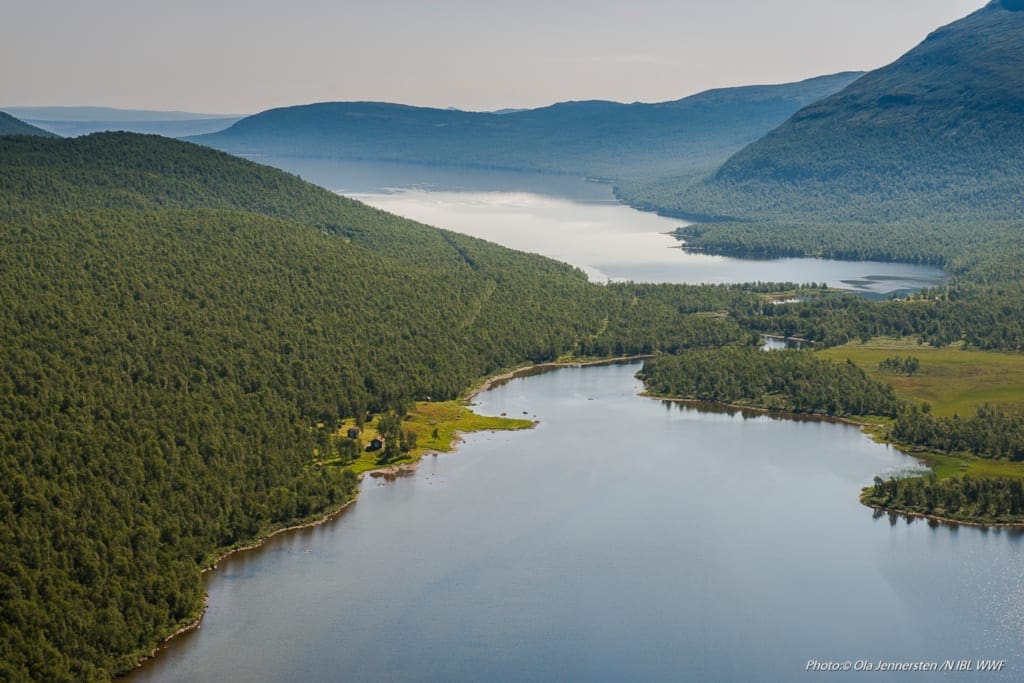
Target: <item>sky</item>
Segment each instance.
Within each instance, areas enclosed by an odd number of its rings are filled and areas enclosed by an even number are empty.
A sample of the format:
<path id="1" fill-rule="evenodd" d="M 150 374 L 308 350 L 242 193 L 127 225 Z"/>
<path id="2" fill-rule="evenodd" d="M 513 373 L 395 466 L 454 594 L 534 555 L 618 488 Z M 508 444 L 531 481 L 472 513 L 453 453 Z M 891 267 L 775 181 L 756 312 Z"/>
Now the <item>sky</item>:
<path id="1" fill-rule="evenodd" d="M 373 100 L 474 110 L 544 106 L 559 101 L 589 99 L 656 102 L 676 99 L 710 88 L 793 81 L 837 71 L 873 69 L 893 61 L 935 29 L 982 7 L 987 0 L 173 0 L 5 0 L 0 35 L 0 106 L 84 105 L 241 114 L 318 101 Z"/>

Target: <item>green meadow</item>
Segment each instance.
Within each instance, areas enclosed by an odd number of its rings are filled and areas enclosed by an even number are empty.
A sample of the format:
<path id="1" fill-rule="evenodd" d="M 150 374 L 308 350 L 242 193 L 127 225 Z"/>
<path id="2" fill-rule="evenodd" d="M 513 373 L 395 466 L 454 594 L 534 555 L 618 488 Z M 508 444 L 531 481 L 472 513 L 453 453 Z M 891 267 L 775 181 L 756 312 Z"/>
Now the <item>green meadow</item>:
<path id="1" fill-rule="evenodd" d="M 1008 411 L 1024 412 L 1024 353 L 978 351 L 952 347 L 936 348 L 905 339 L 875 338 L 865 343 L 855 342 L 817 352 L 826 357 L 838 361 L 851 360 L 875 378 L 890 383 L 901 399 L 931 403 L 933 412 L 940 416 L 971 415 L 983 404 L 997 405 Z M 1024 478 L 1024 463 L 978 457 L 973 455 L 933 453 L 923 449 L 903 447 L 905 451 L 924 461 L 936 474 L 939 480 L 965 475 L 976 478 Z M 920 362 L 918 370 L 910 376 L 883 370 L 879 365 L 885 360 L 896 356 L 917 358 Z M 887 422 L 867 428 L 877 439 L 886 440 Z"/>
<path id="2" fill-rule="evenodd" d="M 934 414 L 942 416 L 971 415 L 983 404 L 997 405 L 1011 412 L 1024 412 L 1024 353 L 966 350 L 952 347 L 936 348 L 905 339 L 875 338 L 866 343 L 855 342 L 819 351 L 822 356 L 838 361 L 851 360 L 875 378 L 891 384 L 900 398 L 930 403 Z M 880 362 L 895 356 L 904 357 L 911 356 L 920 360 L 920 367 L 911 377 L 880 369 Z"/>

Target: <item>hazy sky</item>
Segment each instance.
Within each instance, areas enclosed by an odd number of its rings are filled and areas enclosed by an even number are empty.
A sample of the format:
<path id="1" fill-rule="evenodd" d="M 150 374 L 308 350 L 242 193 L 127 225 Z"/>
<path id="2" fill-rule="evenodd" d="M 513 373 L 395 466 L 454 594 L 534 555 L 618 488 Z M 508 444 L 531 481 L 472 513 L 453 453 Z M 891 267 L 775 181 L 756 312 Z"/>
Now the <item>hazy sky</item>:
<path id="1" fill-rule="evenodd" d="M 871 69 L 892 61 L 936 28 L 983 6 L 984 0 L 288 0 L 5 0 L 0 35 L 0 105 L 93 105 L 245 114 L 276 106 L 332 100 L 379 100 L 470 109 L 535 106 L 573 99 L 665 101 L 715 87 L 790 81 L 843 70 Z"/>

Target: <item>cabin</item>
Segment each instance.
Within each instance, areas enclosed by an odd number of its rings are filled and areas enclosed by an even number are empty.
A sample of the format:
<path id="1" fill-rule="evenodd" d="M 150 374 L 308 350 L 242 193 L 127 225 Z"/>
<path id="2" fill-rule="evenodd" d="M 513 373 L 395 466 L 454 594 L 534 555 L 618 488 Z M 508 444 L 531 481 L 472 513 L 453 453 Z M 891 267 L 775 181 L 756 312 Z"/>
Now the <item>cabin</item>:
<path id="1" fill-rule="evenodd" d="M 382 449 L 384 445 L 382 440 L 378 438 L 372 438 L 367 449 L 369 451 L 376 451 Z"/>
<path id="2" fill-rule="evenodd" d="M 347 437 L 350 439 L 357 439 L 359 436 L 359 430 L 356 428 L 349 428 L 347 431 Z"/>

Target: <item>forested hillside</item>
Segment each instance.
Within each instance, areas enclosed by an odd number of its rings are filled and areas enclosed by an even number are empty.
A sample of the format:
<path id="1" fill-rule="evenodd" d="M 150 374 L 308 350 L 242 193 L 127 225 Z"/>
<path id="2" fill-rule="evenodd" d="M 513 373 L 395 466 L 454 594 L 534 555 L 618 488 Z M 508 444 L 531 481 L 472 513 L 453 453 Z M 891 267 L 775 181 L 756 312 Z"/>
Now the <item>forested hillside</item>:
<path id="1" fill-rule="evenodd" d="M 13 135 L 33 135 L 45 137 L 56 137 L 54 134 L 25 122 L 5 112 L 0 111 L 0 136 Z"/>
<path id="2" fill-rule="evenodd" d="M 313 186 L 282 172 L 190 144 L 131 134 L 102 134 L 67 140 L 24 137 L 0 138 L 0 559 L 0 679 L 99 680 L 130 667 L 164 635 L 195 616 L 203 601 L 198 571 L 219 551 L 260 536 L 273 527 L 326 513 L 352 496 L 356 485 L 351 471 L 314 465 L 317 434 L 345 418 L 401 408 L 414 398 L 455 396 L 489 373 L 524 362 L 552 360 L 561 353 L 628 353 L 734 343 L 749 336 L 734 320 L 680 314 L 677 296 L 699 311 L 756 294 L 692 288 L 652 297 L 629 285 L 603 289 L 569 266 L 397 218 Z"/>
<path id="3" fill-rule="evenodd" d="M 371 102 L 322 103 L 270 110 L 246 118 L 219 133 L 191 138 L 195 142 L 231 151 L 307 157 L 382 160 L 565 173 L 619 180 L 697 169 L 710 170 L 733 153 L 778 125 L 802 106 L 838 91 L 861 74 L 851 72 L 816 78 L 797 83 L 712 90 L 676 101 L 653 104 L 597 101 L 567 102 L 538 109 L 496 113 L 435 109 Z"/>
<path id="4" fill-rule="evenodd" d="M 710 222 L 684 235 L 691 243 L 713 249 L 752 253 L 818 253 L 849 257 L 867 256 L 946 261 L 968 246 L 1019 235 L 1024 201 L 1024 13 L 1017 4 L 997 0 L 965 18 L 937 30 L 893 64 L 868 73 L 836 94 L 805 107 L 768 135 L 734 155 L 708 179 L 694 183 L 691 178 L 667 179 L 634 190 L 629 199 L 637 204 L 700 217 Z"/>
<path id="5" fill-rule="evenodd" d="M 411 223 L 322 191 L 280 172 L 184 143 L 132 135 L 98 135 L 69 141 L 19 137 L 0 140 L 0 301 L 0 602 L 0 678 L 49 680 L 99 678 L 125 669 L 174 625 L 195 615 L 203 599 L 197 573 L 214 551 L 254 537 L 276 524 L 322 513 L 354 494 L 353 476 L 313 467 L 314 425 L 426 396 L 454 396 L 476 377 L 513 363 L 552 358 L 598 327 L 603 316 L 583 274 L 551 261 Z"/>

